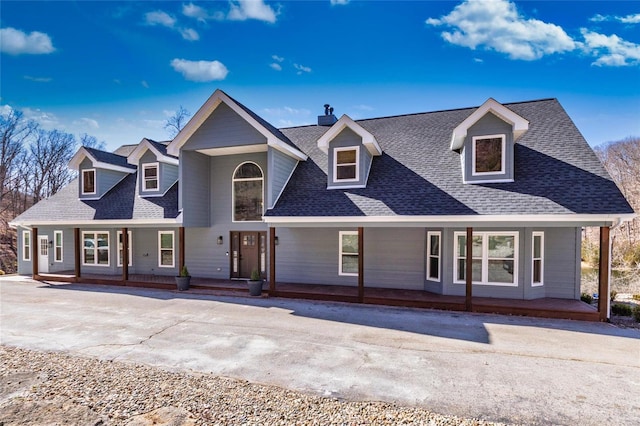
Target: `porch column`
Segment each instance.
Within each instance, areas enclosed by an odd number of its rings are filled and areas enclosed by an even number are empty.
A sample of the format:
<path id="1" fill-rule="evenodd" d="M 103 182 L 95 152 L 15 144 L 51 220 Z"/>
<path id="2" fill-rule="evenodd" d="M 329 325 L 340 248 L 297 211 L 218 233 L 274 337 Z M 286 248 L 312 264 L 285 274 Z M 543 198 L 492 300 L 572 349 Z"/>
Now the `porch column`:
<path id="1" fill-rule="evenodd" d="M 610 247 L 610 227 L 600 227 L 599 258 L 599 270 L 598 309 L 600 321 L 606 321 L 609 317 L 610 305 L 610 298 L 609 294 L 610 290 L 610 268 L 611 264 Z"/>
<path id="2" fill-rule="evenodd" d="M 358 227 L 358 299 L 361 304 L 364 300 L 364 250 L 363 231 L 363 227 Z"/>
<path id="3" fill-rule="evenodd" d="M 125 227 L 121 229 L 122 235 L 122 281 L 127 282 L 129 279 L 129 273 L 128 269 L 129 253 L 128 229 Z"/>
<path id="4" fill-rule="evenodd" d="M 36 278 L 39 272 L 38 263 L 39 248 L 38 233 L 38 229 L 35 227 L 33 227 L 31 236 L 32 266 L 32 271 L 33 279 L 37 279 Z"/>
<path id="5" fill-rule="evenodd" d="M 81 247 L 80 228 L 74 228 L 74 247 L 75 269 L 75 277 L 77 281 L 81 276 Z"/>
<path id="6" fill-rule="evenodd" d="M 269 230 L 269 288 L 270 296 L 274 294 L 276 290 L 276 268 L 275 264 L 276 260 L 276 246 L 275 242 L 276 236 L 276 231 L 275 227 L 270 227 Z"/>
<path id="7" fill-rule="evenodd" d="M 179 275 L 185 265 L 185 229 L 182 225 L 180 228 L 179 226 L 179 237 L 178 235 L 179 242 L 179 246 L 178 251 L 179 249 L 178 269 L 178 273 Z"/>
<path id="8" fill-rule="evenodd" d="M 472 270 L 473 252 L 472 248 L 473 238 L 473 227 L 466 227 L 466 253 L 465 276 L 466 290 L 465 307 L 466 311 L 472 311 L 472 276 L 473 268 Z"/>

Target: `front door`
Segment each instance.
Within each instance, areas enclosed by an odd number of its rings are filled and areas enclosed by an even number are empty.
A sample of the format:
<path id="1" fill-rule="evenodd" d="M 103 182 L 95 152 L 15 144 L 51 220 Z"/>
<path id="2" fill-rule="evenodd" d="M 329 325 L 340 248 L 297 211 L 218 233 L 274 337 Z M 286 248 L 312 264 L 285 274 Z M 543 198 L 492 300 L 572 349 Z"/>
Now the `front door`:
<path id="1" fill-rule="evenodd" d="M 39 249 L 38 251 L 39 255 L 38 262 L 38 268 L 39 272 L 45 273 L 49 272 L 49 241 L 48 236 L 38 236 L 38 245 Z"/>
<path id="2" fill-rule="evenodd" d="M 263 278 L 266 274 L 266 232 L 248 231 L 250 232 L 231 232 L 231 278 L 250 278 L 253 270 L 258 270 Z"/>

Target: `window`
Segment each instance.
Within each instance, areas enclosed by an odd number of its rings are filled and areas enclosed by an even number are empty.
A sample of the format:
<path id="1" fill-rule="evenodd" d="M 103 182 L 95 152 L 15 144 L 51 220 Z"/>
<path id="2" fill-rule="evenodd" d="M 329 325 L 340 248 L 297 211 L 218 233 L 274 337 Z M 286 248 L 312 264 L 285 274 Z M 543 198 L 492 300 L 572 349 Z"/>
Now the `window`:
<path id="1" fill-rule="evenodd" d="M 437 231 L 429 231 L 427 234 L 427 280 L 440 281 L 440 270 L 441 246 L 440 248 L 441 234 Z"/>
<path id="2" fill-rule="evenodd" d="M 477 284 L 511 286 L 517 286 L 518 232 L 474 232 L 472 244 L 472 283 Z M 455 232 L 455 243 L 454 282 L 459 283 L 465 283 L 466 261 L 466 232 Z"/>
<path id="3" fill-rule="evenodd" d="M 30 261 L 31 259 L 31 231 L 27 230 L 26 230 L 22 232 L 23 260 L 26 261 Z"/>
<path id="4" fill-rule="evenodd" d="M 118 245 L 118 251 L 117 266 L 123 266 L 123 244 L 122 231 L 117 231 Z M 132 266 L 132 231 L 127 231 L 128 239 L 128 266 Z"/>
<path id="5" fill-rule="evenodd" d="M 235 171 L 233 177 L 233 221 L 261 221 L 263 212 L 263 172 L 257 164 L 251 162 L 247 162 L 238 166 Z"/>
<path id="6" fill-rule="evenodd" d="M 472 137 L 472 175 L 505 174 L 505 135 L 490 135 L 492 136 Z"/>
<path id="7" fill-rule="evenodd" d="M 83 264 L 86 265 L 109 266 L 109 232 L 82 232 L 83 240 Z"/>
<path id="8" fill-rule="evenodd" d="M 333 180 L 335 182 L 342 182 L 359 181 L 359 168 L 358 164 L 359 152 L 359 147 L 350 147 L 346 148 L 334 148 Z"/>
<path id="9" fill-rule="evenodd" d="M 174 231 L 159 231 L 158 235 L 159 237 L 159 267 L 174 267 L 175 264 L 174 259 Z"/>
<path id="10" fill-rule="evenodd" d="M 532 245 L 532 287 L 539 286 L 543 286 L 544 268 L 544 232 L 533 232 Z"/>
<path id="11" fill-rule="evenodd" d="M 96 190 L 95 179 L 96 173 L 95 169 L 86 169 L 82 171 L 82 195 L 96 194 Z"/>
<path id="12" fill-rule="evenodd" d="M 359 255 L 358 244 L 358 233 L 355 231 L 340 231 L 339 234 L 340 245 L 339 266 L 339 275 L 348 276 L 358 276 L 358 259 Z"/>
<path id="13" fill-rule="evenodd" d="M 151 163 L 149 164 L 143 164 L 143 191 L 153 191 L 158 190 L 158 177 L 159 163 Z"/>
<path id="14" fill-rule="evenodd" d="M 54 261 L 57 262 L 62 262 L 63 260 L 63 232 L 61 231 L 54 231 Z"/>

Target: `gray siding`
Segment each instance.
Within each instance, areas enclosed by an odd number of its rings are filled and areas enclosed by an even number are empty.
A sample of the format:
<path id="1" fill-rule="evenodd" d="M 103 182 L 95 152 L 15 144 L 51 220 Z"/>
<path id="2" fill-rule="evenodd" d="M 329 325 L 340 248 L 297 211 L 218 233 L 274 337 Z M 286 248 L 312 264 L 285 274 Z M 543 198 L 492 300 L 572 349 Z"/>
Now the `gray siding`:
<path id="1" fill-rule="evenodd" d="M 164 193 L 173 186 L 178 179 L 179 167 L 175 165 L 164 163 L 160 163 L 160 184 L 161 192 Z"/>
<path id="2" fill-rule="evenodd" d="M 196 227 L 209 226 L 210 220 L 210 199 L 211 195 L 210 186 L 210 157 L 193 151 L 181 151 L 180 158 L 179 209 L 182 210 L 183 220 L 184 227 Z"/>
<path id="3" fill-rule="evenodd" d="M 151 150 L 147 150 L 140 160 L 138 167 L 138 183 L 139 193 L 142 195 L 163 195 L 178 179 L 178 172 L 179 174 L 178 166 L 161 162 L 159 162 L 156 156 Z M 143 191 L 143 164 L 158 163 L 158 167 L 159 181 L 157 190 L 147 191 Z"/>
<path id="4" fill-rule="evenodd" d="M 273 207 L 298 163 L 298 161 L 272 148 L 268 148 L 268 168 L 270 176 L 267 191 L 268 197 L 266 206 L 269 208 Z"/>
<path id="5" fill-rule="evenodd" d="M 129 174 L 127 173 L 103 169 L 94 167 L 91 161 L 86 157 L 81 163 L 79 169 L 79 176 L 80 180 L 79 185 L 79 198 L 88 199 L 100 198 Z M 82 192 L 82 171 L 85 169 L 96 169 L 96 194 L 86 195 L 82 195 L 81 190 Z"/>
<path id="6" fill-rule="evenodd" d="M 580 265 L 580 230 L 575 228 L 551 228 L 549 229 L 538 229 L 544 232 L 545 247 L 544 266 L 544 287 L 546 297 L 574 299 L 579 298 L 580 282 L 579 265 L 577 270 L 575 264 Z"/>
<path id="7" fill-rule="evenodd" d="M 469 128 L 467 136 L 465 140 L 463 152 L 464 157 L 465 179 L 468 182 L 492 180 L 505 179 L 514 179 L 514 147 L 512 126 L 491 113 L 488 113 Z M 483 176 L 472 176 L 472 138 L 475 136 L 495 135 L 496 134 L 505 134 L 505 174 L 494 174 Z"/>
<path id="8" fill-rule="evenodd" d="M 237 146 L 259 144 L 266 144 L 266 138 L 229 107 L 225 104 L 221 103 L 212 114 L 198 129 L 189 139 L 181 150 L 191 150 Z"/>
<path id="9" fill-rule="evenodd" d="M 362 138 L 350 129 L 346 128 L 336 136 L 329 144 L 328 159 L 328 163 L 327 167 L 328 171 L 328 186 L 337 187 L 363 186 L 366 185 L 372 160 L 372 156 L 362 144 Z M 359 180 L 350 182 L 334 182 L 333 169 L 335 148 L 352 147 L 359 146 Z"/>
<path id="10" fill-rule="evenodd" d="M 129 273 L 140 273 L 160 275 L 174 276 L 178 274 L 178 258 L 179 254 L 178 250 L 179 244 L 178 240 L 179 236 L 177 228 L 163 228 L 162 231 L 174 231 L 174 268 L 162 267 L 159 266 L 159 229 L 151 228 L 139 228 L 137 229 L 132 229 L 132 264 L 129 268 Z M 117 268 L 120 273 L 122 268 Z"/>

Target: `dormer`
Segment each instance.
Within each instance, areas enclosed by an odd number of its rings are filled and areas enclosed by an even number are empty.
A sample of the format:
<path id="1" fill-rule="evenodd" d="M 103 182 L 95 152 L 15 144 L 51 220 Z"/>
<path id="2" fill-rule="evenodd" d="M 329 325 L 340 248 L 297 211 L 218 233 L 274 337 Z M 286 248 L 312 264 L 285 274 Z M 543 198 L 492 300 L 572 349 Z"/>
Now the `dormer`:
<path id="1" fill-rule="evenodd" d="M 344 114 L 317 142 L 318 148 L 328 155 L 328 182 L 327 189 L 365 188 L 373 157 L 381 155 L 382 151 L 374 135 Z"/>
<path id="2" fill-rule="evenodd" d="M 130 154 L 127 158 L 128 163 L 137 167 L 139 172 L 137 181 L 138 195 L 145 197 L 163 196 L 178 180 L 179 167 L 178 169 L 178 158 L 167 153 L 167 145 L 159 142 L 144 138 Z"/>
<path id="3" fill-rule="evenodd" d="M 81 200 L 94 200 L 99 199 L 123 179 L 131 173 L 136 172 L 136 168 L 127 163 L 127 158 L 116 154 L 87 147 L 81 147 L 68 164 L 70 168 L 77 171 L 79 176 L 79 184 L 78 195 Z"/>
<path id="4" fill-rule="evenodd" d="M 451 149 L 461 154 L 461 159 L 464 183 L 483 183 L 512 182 L 514 178 L 514 144 L 528 129 L 529 122 L 525 119 L 498 102 L 490 98 L 453 130 Z"/>

